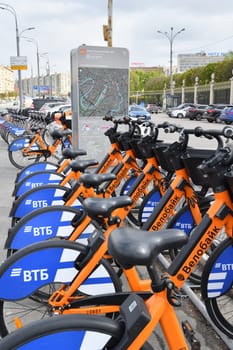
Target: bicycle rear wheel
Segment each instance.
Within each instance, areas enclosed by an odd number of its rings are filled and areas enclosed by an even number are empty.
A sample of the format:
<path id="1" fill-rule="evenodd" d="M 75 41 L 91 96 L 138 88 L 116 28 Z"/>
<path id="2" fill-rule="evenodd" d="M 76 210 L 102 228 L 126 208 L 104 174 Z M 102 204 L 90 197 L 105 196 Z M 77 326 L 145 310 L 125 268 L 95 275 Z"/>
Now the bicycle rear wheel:
<path id="1" fill-rule="evenodd" d="M 12 332 L 17 328 L 17 321 L 24 326 L 36 320 L 50 318 L 53 314 L 51 307 L 48 303 L 49 297 L 62 285 L 59 283 L 51 283 L 37 290 L 35 293 L 28 297 L 20 300 L 13 300 L 9 301 L 5 300 L 0 300 L 0 335 L 3 337 Z M 102 259 L 99 265 L 97 265 L 96 270 L 99 268 L 106 271 L 106 277 L 108 277 L 112 284 L 115 291 L 121 291 L 122 289 L 121 282 L 115 271 L 107 260 Z M 85 297 L 86 294 L 77 290 L 76 296 Z M 98 294 L 94 289 L 92 295 Z"/>
<path id="2" fill-rule="evenodd" d="M 224 334 L 233 339 L 233 272 L 232 268 L 233 264 L 233 240 L 228 237 L 225 241 L 221 242 L 210 257 L 203 272 L 201 286 L 202 295 L 208 314 L 213 322 Z"/>
<path id="3" fill-rule="evenodd" d="M 48 320 L 39 320 L 12 333 L 3 339 L 1 341 L 1 349 L 7 350 L 18 349 L 35 349 L 45 350 L 51 349 L 64 350 L 62 349 L 76 350 L 80 349 L 85 350 L 111 349 L 113 345 L 118 343 L 122 336 L 123 329 L 120 323 L 102 316 L 76 315 L 65 315 L 58 317 L 54 317 Z M 108 344 L 112 344 L 109 347 Z"/>

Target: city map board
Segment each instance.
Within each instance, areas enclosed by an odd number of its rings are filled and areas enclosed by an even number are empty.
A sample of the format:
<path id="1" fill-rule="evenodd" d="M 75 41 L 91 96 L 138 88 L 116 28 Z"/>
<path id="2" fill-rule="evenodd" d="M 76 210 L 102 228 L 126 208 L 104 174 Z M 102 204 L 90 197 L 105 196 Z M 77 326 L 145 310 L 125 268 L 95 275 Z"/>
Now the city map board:
<path id="1" fill-rule="evenodd" d="M 89 46 L 84 45 L 71 52 L 71 80 L 72 92 L 71 96 L 72 100 L 73 116 L 72 121 L 74 145 L 79 148 L 86 147 L 89 157 L 94 157 L 100 160 L 107 151 L 110 145 L 109 141 L 103 134 L 113 124 L 110 122 L 103 121 L 103 117 L 110 114 L 115 117 L 120 117 L 128 114 L 129 88 L 129 57 L 128 50 L 123 48 L 103 47 Z"/>

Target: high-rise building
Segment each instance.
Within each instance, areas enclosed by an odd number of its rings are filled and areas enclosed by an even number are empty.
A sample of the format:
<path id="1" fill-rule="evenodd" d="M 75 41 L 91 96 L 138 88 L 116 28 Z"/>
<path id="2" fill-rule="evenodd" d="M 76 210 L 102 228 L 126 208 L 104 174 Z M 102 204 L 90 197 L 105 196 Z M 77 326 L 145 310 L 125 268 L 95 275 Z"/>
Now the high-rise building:
<path id="1" fill-rule="evenodd" d="M 177 57 L 177 69 L 178 73 L 181 73 L 193 68 L 201 67 L 211 63 L 219 62 L 224 60 L 224 53 L 218 52 L 207 53 L 203 52 L 198 52 L 200 53 L 190 54 L 178 54 Z"/>
<path id="2" fill-rule="evenodd" d="M 70 73 L 68 72 L 62 72 L 60 73 L 54 73 L 49 75 L 41 76 L 40 77 L 40 94 L 46 96 L 50 95 L 57 96 L 67 96 L 70 94 L 71 88 L 70 77 Z M 28 96 L 38 96 L 38 78 L 36 77 L 32 77 L 28 78 L 22 79 L 23 93 Z"/>

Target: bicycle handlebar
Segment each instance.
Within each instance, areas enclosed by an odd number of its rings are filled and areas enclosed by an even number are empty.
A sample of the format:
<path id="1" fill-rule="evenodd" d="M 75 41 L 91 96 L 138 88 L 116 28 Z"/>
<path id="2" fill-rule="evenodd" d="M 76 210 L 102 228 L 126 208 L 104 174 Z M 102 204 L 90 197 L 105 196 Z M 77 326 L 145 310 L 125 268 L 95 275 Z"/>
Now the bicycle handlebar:
<path id="1" fill-rule="evenodd" d="M 223 166 L 224 168 L 232 164 L 233 160 L 233 145 L 229 146 L 226 146 L 220 149 L 209 159 L 204 161 L 199 167 L 202 171 L 207 173 L 210 171 L 215 171 L 216 169 L 214 168 L 218 165 Z"/>

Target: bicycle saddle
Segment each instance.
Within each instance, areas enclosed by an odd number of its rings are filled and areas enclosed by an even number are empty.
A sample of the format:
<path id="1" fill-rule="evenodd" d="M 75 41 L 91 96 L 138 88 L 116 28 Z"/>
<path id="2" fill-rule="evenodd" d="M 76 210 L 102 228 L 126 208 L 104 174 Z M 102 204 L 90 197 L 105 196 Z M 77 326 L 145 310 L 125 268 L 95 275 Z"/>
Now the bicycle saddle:
<path id="1" fill-rule="evenodd" d="M 79 182 L 83 183 L 85 187 L 94 187 L 96 188 L 104 182 L 107 181 L 111 181 L 115 179 L 116 179 L 116 175 L 112 173 L 98 174 L 84 173 L 86 174 L 82 174 L 79 179 Z M 89 165 L 91 165 L 90 163 Z"/>
<path id="2" fill-rule="evenodd" d="M 72 160 L 70 164 L 71 169 L 76 172 L 77 171 L 79 171 L 84 172 L 86 168 L 90 166 L 97 165 L 98 163 L 98 161 L 94 159 L 89 159 L 91 160 Z"/>
<path id="3" fill-rule="evenodd" d="M 111 233 L 108 240 L 108 250 L 112 256 L 123 268 L 128 269 L 134 266 L 151 266 L 162 251 L 176 248 L 180 248 L 188 241 L 188 237 L 182 230 L 174 229 L 166 229 L 159 231 L 146 231 L 130 228 L 118 228 Z"/>
<path id="4" fill-rule="evenodd" d="M 62 156 L 67 159 L 74 159 L 78 156 L 85 155 L 88 153 L 86 151 L 81 149 L 75 150 L 68 147 L 66 148 L 64 148 L 62 152 Z"/>
<path id="5" fill-rule="evenodd" d="M 56 128 L 55 129 L 50 132 L 50 133 L 52 137 L 52 138 L 57 139 L 59 139 L 63 137 L 64 136 L 71 134 L 71 130 L 69 129 L 65 130 Z"/>
<path id="6" fill-rule="evenodd" d="M 112 211 L 118 208 L 122 208 L 132 204 L 133 200 L 128 196 L 118 196 L 120 197 L 106 198 L 101 198 L 89 197 L 83 201 L 83 207 L 86 212 L 91 218 L 95 219 L 98 217 L 102 217 L 106 218 L 111 216 Z"/>

